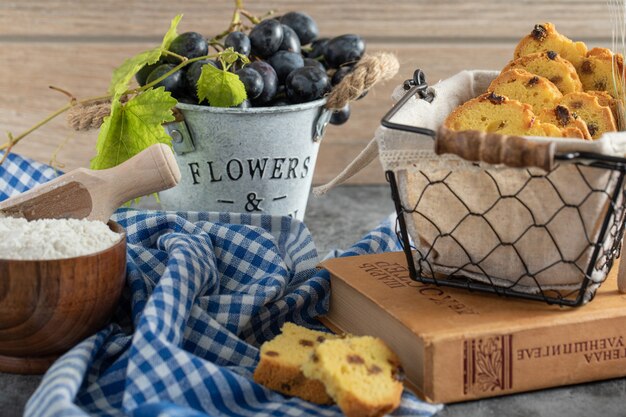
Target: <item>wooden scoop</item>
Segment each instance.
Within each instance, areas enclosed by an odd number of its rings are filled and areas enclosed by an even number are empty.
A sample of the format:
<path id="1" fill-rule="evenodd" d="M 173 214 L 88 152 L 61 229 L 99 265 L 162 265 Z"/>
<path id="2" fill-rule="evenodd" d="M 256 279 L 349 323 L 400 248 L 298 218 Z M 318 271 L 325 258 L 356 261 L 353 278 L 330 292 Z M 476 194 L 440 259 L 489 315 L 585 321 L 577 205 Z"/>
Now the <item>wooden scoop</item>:
<path id="1" fill-rule="evenodd" d="M 9 216 L 23 217 L 29 220 L 48 218 L 69 218 L 108 221 L 113 212 L 123 204 L 138 197 L 147 195 L 173 187 L 179 182 L 181 175 L 173 153 L 167 145 L 155 144 L 123 163 L 113 168 L 97 171 L 84 168 L 79 168 L 48 182 L 0 203 L 0 211 Z"/>

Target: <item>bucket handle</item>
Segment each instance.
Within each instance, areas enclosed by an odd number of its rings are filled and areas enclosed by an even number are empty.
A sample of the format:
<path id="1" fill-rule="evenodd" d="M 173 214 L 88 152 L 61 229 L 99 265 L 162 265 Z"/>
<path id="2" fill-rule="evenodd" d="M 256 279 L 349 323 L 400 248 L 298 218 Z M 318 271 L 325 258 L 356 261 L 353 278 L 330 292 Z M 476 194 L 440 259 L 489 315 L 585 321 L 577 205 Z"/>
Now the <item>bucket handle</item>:
<path id="1" fill-rule="evenodd" d="M 320 142 L 322 139 L 326 129 L 330 121 L 332 115 L 332 111 L 325 107 L 323 107 L 314 125 L 313 140 L 315 142 Z"/>

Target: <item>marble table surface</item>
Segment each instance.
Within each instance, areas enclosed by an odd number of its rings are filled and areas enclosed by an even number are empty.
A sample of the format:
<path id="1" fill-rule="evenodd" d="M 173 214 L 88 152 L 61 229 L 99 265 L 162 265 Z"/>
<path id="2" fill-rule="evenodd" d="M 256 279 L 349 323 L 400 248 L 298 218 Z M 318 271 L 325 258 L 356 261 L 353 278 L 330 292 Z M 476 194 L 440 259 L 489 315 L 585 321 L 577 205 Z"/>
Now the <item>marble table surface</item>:
<path id="1" fill-rule="evenodd" d="M 626 378 L 573 386 L 565 387 L 446 406 L 437 416 L 444 417 L 485 417 L 496 416 L 500 417 L 569 416 L 596 416 L 611 417 L 626 416 Z M 310 229 L 321 257 L 334 248 L 346 248 L 375 226 L 394 210 L 388 186 L 383 185 L 378 186 L 342 186 L 322 198 L 310 197 L 305 222 Z M 9 417 L 21 415 L 26 402 L 41 381 L 41 376 L 28 376 L 4 374 L 0 373 L 0 415 Z"/>

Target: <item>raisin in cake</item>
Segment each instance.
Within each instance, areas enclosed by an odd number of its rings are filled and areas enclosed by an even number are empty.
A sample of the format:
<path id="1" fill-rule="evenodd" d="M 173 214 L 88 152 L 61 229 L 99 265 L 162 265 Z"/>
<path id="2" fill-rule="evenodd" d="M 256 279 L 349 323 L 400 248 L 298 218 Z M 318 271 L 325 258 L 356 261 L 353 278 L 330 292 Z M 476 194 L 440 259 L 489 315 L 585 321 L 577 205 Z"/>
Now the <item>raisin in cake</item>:
<path id="1" fill-rule="evenodd" d="M 330 395 L 347 417 L 378 417 L 391 412 L 399 405 L 403 388 L 401 381 L 401 369 L 397 356 L 379 339 L 367 336 L 342 339 L 329 340 L 317 346 L 310 360 L 304 364 L 302 368 L 304 375 L 310 378 L 322 381 Z"/>
<path id="2" fill-rule="evenodd" d="M 312 330 L 289 323 L 285 323 L 281 329 L 282 333 L 270 341 L 263 344 L 260 350 L 260 361 L 254 373 L 254 381 L 280 393 L 299 397 L 318 404 L 330 404 L 334 401 L 327 393 L 323 383 L 317 380 L 304 377 L 300 366 L 308 360 L 316 346 L 328 339 L 335 339 L 339 337 L 331 334 Z"/>

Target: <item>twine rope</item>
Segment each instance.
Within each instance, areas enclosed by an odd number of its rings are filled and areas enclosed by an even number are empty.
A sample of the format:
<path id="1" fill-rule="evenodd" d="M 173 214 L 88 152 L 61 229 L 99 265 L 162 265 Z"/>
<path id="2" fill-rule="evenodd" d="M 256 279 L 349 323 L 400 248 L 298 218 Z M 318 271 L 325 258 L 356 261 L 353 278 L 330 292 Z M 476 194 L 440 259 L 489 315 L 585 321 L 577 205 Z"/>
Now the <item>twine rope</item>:
<path id="1" fill-rule="evenodd" d="M 397 73 L 399 69 L 399 62 L 394 54 L 386 52 L 382 52 L 370 55 L 364 55 L 356 65 L 353 71 L 346 75 L 342 81 L 332 90 L 328 98 L 326 108 L 338 110 L 346 106 L 349 102 L 357 99 L 378 82 L 386 81 L 394 77 Z"/>
<path id="2" fill-rule="evenodd" d="M 394 54 L 383 52 L 368 55 L 364 55 L 356 65 L 353 71 L 346 75 L 342 81 L 333 89 L 328 97 L 326 107 L 330 109 L 341 109 L 350 102 L 355 100 L 379 82 L 389 80 L 398 73 L 399 63 Z M 104 118 L 110 114 L 111 104 L 109 99 L 73 106 L 68 112 L 67 119 L 69 126 L 78 131 L 82 131 L 100 128 Z"/>
<path id="3" fill-rule="evenodd" d="M 111 110 L 111 104 L 109 100 L 102 100 L 89 103 L 77 105 L 70 109 L 67 114 L 67 122 L 70 127 L 78 131 L 84 131 L 94 129 L 98 129 L 102 124 L 104 118 L 110 114 Z"/>

